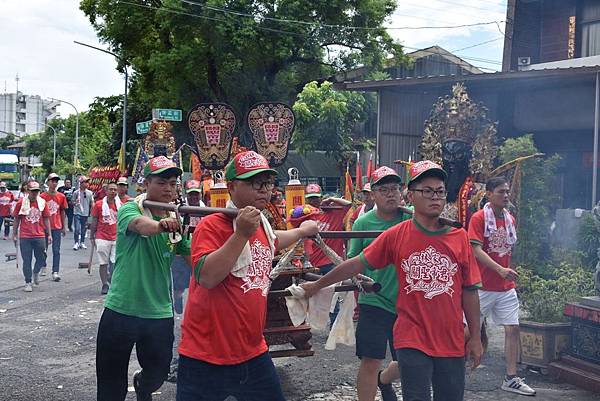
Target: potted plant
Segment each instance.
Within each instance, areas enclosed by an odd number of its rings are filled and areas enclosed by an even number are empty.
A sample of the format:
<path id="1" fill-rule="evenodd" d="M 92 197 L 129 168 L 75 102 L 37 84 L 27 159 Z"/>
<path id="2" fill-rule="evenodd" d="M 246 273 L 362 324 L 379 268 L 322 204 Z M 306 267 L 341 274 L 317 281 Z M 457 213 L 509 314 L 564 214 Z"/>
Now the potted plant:
<path id="1" fill-rule="evenodd" d="M 520 323 L 521 355 L 521 362 L 528 365 L 546 369 L 551 362 L 558 359 L 562 353 L 570 346 L 570 324 L 564 314 L 565 303 L 577 301 L 580 297 L 593 294 L 594 290 L 592 273 L 577 263 L 581 258 L 571 257 L 569 261 L 564 261 L 544 269 L 544 274 L 535 274 L 531 268 L 519 268 L 520 277 L 517 285 L 520 300 L 525 317 Z"/>

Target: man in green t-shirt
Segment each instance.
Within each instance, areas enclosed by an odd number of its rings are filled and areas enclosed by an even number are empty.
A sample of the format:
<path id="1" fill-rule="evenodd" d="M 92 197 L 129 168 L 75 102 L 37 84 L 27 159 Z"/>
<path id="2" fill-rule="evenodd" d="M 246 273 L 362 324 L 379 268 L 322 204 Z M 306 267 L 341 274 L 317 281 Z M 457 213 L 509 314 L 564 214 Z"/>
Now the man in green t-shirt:
<path id="1" fill-rule="evenodd" d="M 398 282 L 395 266 L 390 265 L 380 270 L 366 269 L 363 273 L 382 285 L 380 292 L 371 294 L 361 293 L 358 300 L 360 311 L 356 332 L 356 354 L 361 360 L 357 380 L 358 401 L 374 401 L 378 386 L 381 391 L 383 401 L 396 401 L 397 399 L 391 383 L 400 377 L 393 346 L 393 326 L 396 319 L 396 306 Z M 407 214 L 397 211 L 401 201 L 400 185 L 401 179 L 393 169 L 383 166 L 374 171 L 371 181 L 372 194 L 376 207 L 357 219 L 352 227 L 352 231 L 383 231 L 409 218 Z M 347 256 L 350 258 L 359 255 L 375 238 L 358 238 L 351 240 Z M 380 370 L 389 345 L 393 360 L 386 369 Z"/>
<path id="2" fill-rule="evenodd" d="M 132 349 L 135 344 L 138 361 L 143 370 L 134 373 L 133 382 L 138 401 L 152 400 L 151 394 L 159 388 L 167 377 L 172 357 L 174 319 L 171 292 L 171 264 L 175 254 L 184 255 L 189 264 L 190 245 L 188 240 L 170 233 L 179 232 L 181 225 L 179 220 L 165 211 L 141 208 L 141 199 L 123 204 L 118 212 L 117 221 L 116 258 L 111 287 L 105 301 L 105 308 L 99 324 L 97 340 L 96 365 L 98 401 L 116 401 L 125 400 L 128 386 L 128 366 Z M 171 161 L 162 155 L 148 161 L 144 171 L 147 200 L 169 203 L 176 197 L 176 182 L 182 171 Z"/>

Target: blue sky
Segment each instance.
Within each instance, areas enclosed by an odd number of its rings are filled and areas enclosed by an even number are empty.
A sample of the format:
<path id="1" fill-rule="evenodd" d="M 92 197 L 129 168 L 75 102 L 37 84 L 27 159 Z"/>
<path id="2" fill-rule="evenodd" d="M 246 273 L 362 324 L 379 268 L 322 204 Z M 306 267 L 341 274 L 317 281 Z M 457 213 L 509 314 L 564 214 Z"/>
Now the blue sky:
<path id="1" fill-rule="evenodd" d="M 15 92 L 15 74 L 20 76 L 19 88 L 23 93 L 59 98 L 72 102 L 81 110 L 85 110 L 95 96 L 107 96 L 123 93 L 123 76 L 115 70 L 116 63 L 112 57 L 74 44 L 73 39 L 100 47 L 106 47 L 99 42 L 88 20 L 79 9 L 79 0 L 0 0 L 0 52 L 2 59 L 0 66 L 0 92 L 4 92 L 5 81 L 8 92 Z M 506 0 L 399 0 L 397 9 L 386 25 L 390 27 L 458 25 L 492 21 L 504 21 L 506 12 Z M 458 52 L 461 57 L 473 57 L 501 62 L 503 42 L 502 36 L 496 24 L 483 26 L 454 29 L 401 30 L 390 30 L 391 35 L 407 47 L 422 48 L 437 44 L 448 50 L 452 51 L 483 42 L 498 39 L 493 42 Z M 492 70 L 500 70 L 500 65 L 466 59 L 472 64 Z M 74 111 L 66 105 L 59 109 L 64 117 Z M 499 26 L 504 32 L 504 22 Z"/>

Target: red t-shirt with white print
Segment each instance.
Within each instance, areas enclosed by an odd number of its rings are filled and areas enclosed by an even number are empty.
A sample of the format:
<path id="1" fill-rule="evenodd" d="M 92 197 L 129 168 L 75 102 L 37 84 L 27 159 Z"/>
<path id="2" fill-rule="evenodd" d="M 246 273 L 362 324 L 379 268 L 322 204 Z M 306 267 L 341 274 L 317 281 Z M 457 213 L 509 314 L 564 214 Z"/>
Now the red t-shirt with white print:
<path id="1" fill-rule="evenodd" d="M 320 231 L 344 231 L 343 220 L 351 206 L 347 206 L 343 206 L 339 209 L 326 210 L 319 213 L 314 213 L 310 220 L 316 221 Z M 324 253 L 321 249 L 310 240 L 305 240 L 305 247 L 306 251 L 309 256 L 310 263 L 315 267 L 319 267 L 334 263 Z M 338 238 L 327 238 L 322 241 L 331 248 L 343 259 L 345 255 L 344 239 Z"/>
<path id="2" fill-rule="evenodd" d="M 14 200 L 14 196 L 12 192 L 8 190 L 3 191 L 5 192 L 0 192 L 0 217 L 7 217 L 11 215 L 11 207 L 12 203 Z"/>
<path id="3" fill-rule="evenodd" d="M 63 228 L 62 219 L 62 215 L 61 211 L 67 209 L 68 207 L 67 201 L 65 195 L 59 192 L 52 194 L 45 192 L 40 195 L 46 202 L 46 206 L 50 214 L 50 224 L 52 230 L 59 230 Z"/>
<path id="4" fill-rule="evenodd" d="M 117 231 L 117 208 L 115 203 L 109 203 L 109 215 L 103 215 L 102 210 L 102 206 L 103 200 L 98 200 L 94 205 L 91 214 L 97 221 L 95 238 L 110 241 L 116 241 Z"/>
<path id="5" fill-rule="evenodd" d="M 508 244 L 508 234 L 504 219 L 500 219 L 496 218 L 496 224 L 497 230 L 492 233 L 489 237 L 484 237 L 485 225 L 484 209 L 476 212 L 470 219 L 468 233 L 471 243 L 476 243 L 482 246 L 483 251 L 487 253 L 495 262 L 506 268 L 510 268 L 512 250 L 512 246 Z M 502 292 L 515 288 L 515 282 L 511 280 L 507 280 L 503 278 L 496 272 L 479 263 L 479 267 L 482 278 L 482 290 Z M 511 214 L 511 216 L 514 225 L 515 221 Z"/>
<path id="6" fill-rule="evenodd" d="M 13 212 L 13 216 L 16 218 L 20 218 L 19 231 L 19 238 L 45 238 L 45 226 L 43 218 L 50 217 L 50 214 L 47 205 L 41 212 L 39 209 L 37 200 L 33 202 L 30 202 L 30 210 L 28 215 L 19 215 L 22 205 L 23 199 L 20 199 L 17 203 Z"/>
<path id="7" fill-rule="evenodd" d="M 465 229 L 448 228 L 433 233 L 422 227 L 413 219 L 401 223 L 387 230 L 366 248 L 360 255 L 361 259 L 372 268 L 381 269 L 393 263 L 396 267 L 399 285 L 396 308 L 398 316 L 393 329 L 395 349 L 410 348 L 417 349 L 432 357 L 461 357 L 465 356 L 464 339 L 462 297 L 463 287 L 479 287 L 481 280 L 479 272 Z"/>
<path id="8" fill-rule="evenodd" d="M 222 214 L 214 214 L 202 219 L 196 228 L 191 247 L 193 274 L 190 281 L 189 294 L 182 325 L 182 334 L 179 349 L 181 355 L 218 365 L 231 365 L 245 362 L 268 351 L 268 347 L 263 335 L 266 320 L 267 298 L 270 286 L 269 274 L 271 270 L 273 257 L 267 236 L 262 225 L 249 240 L 253 263 L 248 268 L 247 277 L 241 278 L 230 274 L 214 288 L 208 289 L 199 285 L 197 281 L 205 257 L 220 248 L 233 233 L 232 219 Z"/>

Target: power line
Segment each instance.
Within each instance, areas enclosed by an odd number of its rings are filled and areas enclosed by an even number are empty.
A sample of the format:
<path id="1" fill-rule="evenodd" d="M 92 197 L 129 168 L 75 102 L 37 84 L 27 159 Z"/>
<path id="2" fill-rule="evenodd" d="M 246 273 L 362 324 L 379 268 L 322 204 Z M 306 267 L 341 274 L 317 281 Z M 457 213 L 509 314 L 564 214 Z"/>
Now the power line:
<path id="1" fill-rule="evenodd" d="M 480 22 L 467 24 L 440 26 L 416 26 L 386 27 L 369 27 L 349 26 L 326 24 L 304 21 L 288 19 L 260 16 L 207 5 L 194 2 L 190 0 L 182 0 L 182 2 L 193 5 L 224 13 L 256 19 L 257 18 L 285 23 L 293 23 L 320 27 L 355 30 L 380 30 L 384 29 L 389 30 L 400 30 L 423 29 L 451 29 L 487 25 L 495 24 L 498 22 L 505 22 L 503 21 L 496 21 Z"/>
<path id="2" fill-rule="evenodd" d="M 504 39 L 504 36 L 502 36 L 496 38 L 479 43 L 451 51 L 451 53 L 454 53 L 469 49 L 483 45 L 498 41 L 498 40 L 503 39 Z"/>

